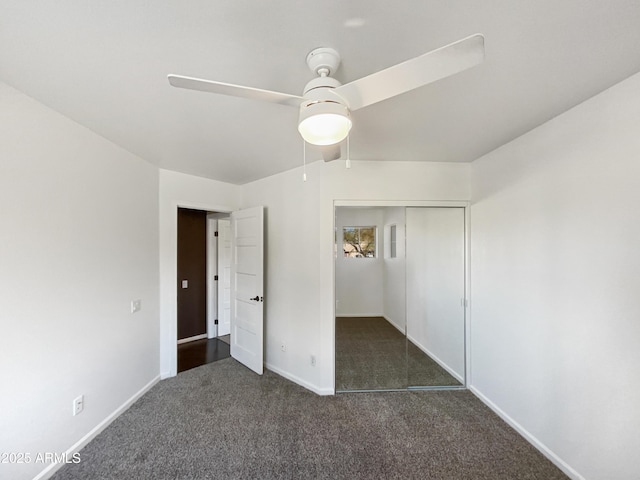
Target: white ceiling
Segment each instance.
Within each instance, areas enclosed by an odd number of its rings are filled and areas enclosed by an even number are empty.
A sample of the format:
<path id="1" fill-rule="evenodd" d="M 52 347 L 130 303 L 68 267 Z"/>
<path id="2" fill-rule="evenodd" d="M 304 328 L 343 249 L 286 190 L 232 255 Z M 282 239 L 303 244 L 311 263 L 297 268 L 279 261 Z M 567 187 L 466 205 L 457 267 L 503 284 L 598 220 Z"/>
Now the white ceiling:
<path id="1" fill-rule="evenodd" d="M 313 76 L 304 62 L 308 51 L 323 45 L 337 49 L 344 60 L 335 77 L 345 83 L 478 32 L 485 34 L 486 60 L 482 65 L 420 89 L 355 112 L 351 140 L 351 159 L 470 162 L 640 70 L 640 2 L 636 0 L 493 0 L 489 1 L 287 0 L 201 0 L 195 1 L 141 0 L 0 0 L 0 79 L 143 158 L 163 168 L 241 184 L 302 165 L 302 141 L 297 132 L 297 110 L 289 107 L 169 87 L 166 74 L 173 73 L 297 94 Z M 321 157 L 319 153 L 309 149 L 308 162 Z"/>

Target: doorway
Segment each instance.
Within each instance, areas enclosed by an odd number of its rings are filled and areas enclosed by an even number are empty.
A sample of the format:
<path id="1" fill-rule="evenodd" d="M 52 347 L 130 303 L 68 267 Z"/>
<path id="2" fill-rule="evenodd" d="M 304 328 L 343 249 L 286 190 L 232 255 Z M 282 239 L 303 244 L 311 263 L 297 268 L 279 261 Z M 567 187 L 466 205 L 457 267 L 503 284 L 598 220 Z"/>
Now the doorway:
<path id="1" fill-rule="evenodd" d="M 426 388 L 465 388 L 466 275 L 466 225 L 464 205 L 407 206 L 400 205 L 335 205 L 336 246 L 335 270 L 335 392 L 394 390 Z"/>
<path id="2" fill-rule="evenodd" d="M 225 225 L 227 214 L 187 208 L 178 208 L 177 213 L 177 355 L 177 373 L 230 356 L 230 341 L 223 336 L 229 334 L 228 312 L 223 320 L 222 330 L 218 328 L 220 317 L 225 315 L 225 302 L 217 301 L 221 290 L 224 296 L 224 290 L 219 288 L 219 279 L 230 266 L 230 254 L 227 248 L 219 248 L 218 222 Z"/>

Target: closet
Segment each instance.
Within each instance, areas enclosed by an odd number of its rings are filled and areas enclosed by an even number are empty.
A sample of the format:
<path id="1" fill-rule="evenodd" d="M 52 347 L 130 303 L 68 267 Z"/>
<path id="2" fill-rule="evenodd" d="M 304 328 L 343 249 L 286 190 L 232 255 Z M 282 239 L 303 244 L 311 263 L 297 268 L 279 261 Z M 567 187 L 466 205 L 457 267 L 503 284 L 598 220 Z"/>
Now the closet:
<path id="1" fill-rule="evenodd" d="M 335 210 L 336 240 L 335 272 L 336 300 L 335 354 L 336 392 L 432 388 L 462 388 L 465 383 L 465 260 L 465 208 L 456 206 L 338 206 Z"/>

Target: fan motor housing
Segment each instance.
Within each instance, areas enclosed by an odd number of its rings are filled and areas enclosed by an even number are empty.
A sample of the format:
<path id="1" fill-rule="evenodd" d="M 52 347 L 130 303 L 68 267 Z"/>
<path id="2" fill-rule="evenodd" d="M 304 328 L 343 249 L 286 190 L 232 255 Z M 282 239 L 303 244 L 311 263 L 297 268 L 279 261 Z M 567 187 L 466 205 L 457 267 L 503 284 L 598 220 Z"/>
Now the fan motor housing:
<path id="1" fill-rule="evenodd" d="M 341 86 L 340 82 L 334 78 L 326 76 L 327 77 L 317 77 L 308 82 L 305 86 L 303 92 L 303 94 L 306 98 L 310 92 L 314 90 L 321 89 L 332 89 Z"/>

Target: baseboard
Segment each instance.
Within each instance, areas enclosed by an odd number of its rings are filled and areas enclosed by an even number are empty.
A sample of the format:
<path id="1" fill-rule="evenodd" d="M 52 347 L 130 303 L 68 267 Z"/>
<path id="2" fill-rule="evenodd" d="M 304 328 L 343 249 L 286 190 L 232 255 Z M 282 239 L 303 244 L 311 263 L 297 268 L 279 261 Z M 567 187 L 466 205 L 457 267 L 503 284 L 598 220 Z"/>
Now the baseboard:
<path id="1" fill-rule="evenodd" d="M 461 383 L 464 385 L 465 383 L 464 378 L 460 374 L 456 372 L 429 350 L 412 337 L 407 336 L 408 340 L 409 340 L 416 346 L 426 354 L 433 360 Z"/>
<path id="2" fill-rule="evenodd" d="M 317 394 L 323 396 L 332 395 L 336 394 L 333 389 L 324 388 L 320 388 L 314 385 L 271 364 L 265 364 L 267 369 Z"/>
<path id="3" fill-rule="evenodd" d="M 208 333 L 203 333 L 205 334 L 202 334 L 186 338 L 178 340 L 177 343 L 178 345 L 194 341 L 208 338 Z"/>
<path id="4" fill-rule="evenodd" d="M 405 335 L 405 328 L 400 326 L 400 325 L 389 318 L 385 316 L 383 316 L 384 319 L 394 327 L 403 335 Z"/>
<path id="5" fill-rule="evenodd" d="M 472 385 L 467 388 L 503 420 L 513 428 L 548 459 L 568 476 L 574 480 L 586 480 L 582 476 L 533 435 L 490 400 L 476 388 Z"/>
<path id="6" fill-rule="evenodd" d="M 160 380 L 165 380 L 163 379 L 171 378 L 172 376 L 170 372 L 162 372 L 160 375 Z"/>
<path id="7" fill-rule="evenodd" d="M 65 452 L 65 458 L 70 458 L 79 451 L 98 435 L 137 400 L 154 386 L 160 380 L 160 376 L 157 376 L 147 384 L 102 421 L 95 427 Z M 32 480 L 44 480 L 49 478 L 65 464 L 63 463 L 54 463 L 49 465 L 36 476 Z"/>

